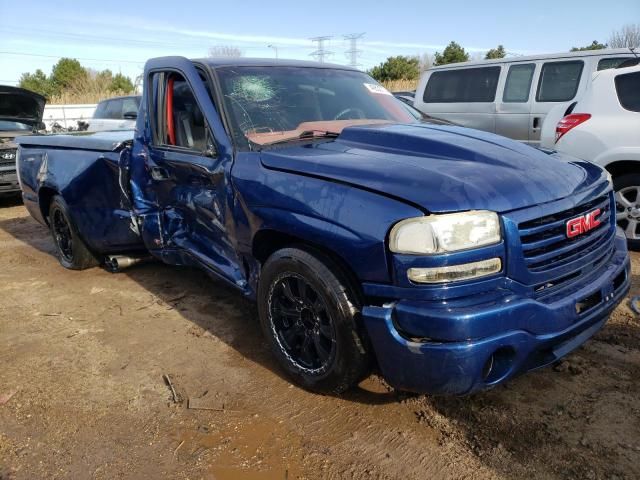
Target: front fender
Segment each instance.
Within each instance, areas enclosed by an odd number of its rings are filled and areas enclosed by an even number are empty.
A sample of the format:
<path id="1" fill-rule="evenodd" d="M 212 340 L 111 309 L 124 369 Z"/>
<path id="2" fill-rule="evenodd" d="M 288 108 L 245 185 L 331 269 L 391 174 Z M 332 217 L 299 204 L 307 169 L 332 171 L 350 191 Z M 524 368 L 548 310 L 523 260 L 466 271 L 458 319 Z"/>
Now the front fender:
<path id="1" fill-rule="evenodd" d="M 234 168 L 234 182 L 241 196 L 246 223 L 238 225 L 238 242 L 249 251 L 258 232 L 270 230 L 288 235 L 313 245 L 318 245 L 340 257 L 351 269 L 361 281 L 387 283 L 391 281 L 386 248 L 386 237 L 391 226 L 402 219 L 423 215 L 417 208 L 379 194 L 336 182 L 287 172 L 270 170 L 248 161 L 244 167 L 241 160 Z"/>

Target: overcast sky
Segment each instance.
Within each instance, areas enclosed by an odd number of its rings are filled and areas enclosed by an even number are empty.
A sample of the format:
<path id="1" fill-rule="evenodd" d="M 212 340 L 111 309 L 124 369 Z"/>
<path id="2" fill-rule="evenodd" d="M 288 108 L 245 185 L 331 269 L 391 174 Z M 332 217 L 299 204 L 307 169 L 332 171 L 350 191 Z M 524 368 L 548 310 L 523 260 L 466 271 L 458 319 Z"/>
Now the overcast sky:
<path id="1" fill-rule="evenodd" d="M 111 0 L 98 2 L 61 0 L 33 1 L 0 0 L 0 84 L 16 84 L 21 73 L 39 68 L 49 73 L 52 65 L 62 56 L 78 58 L 83 65 L 96 69 L 106 68 L 134 77 L 141 73 L 144 61 L 150 57 L 166 55 L 206 56 L 209 48 L 218 45 L 231 45 L 240 48 L 245 56 L 274 57 L 276 47 L 281 58 L 309 59 L 316 46 L 308 39 L 318 36 L 332 36 L 327 49 L 334 53 L 328 59 L 335 63 L 347 63 L 345 34 L 366 33 L 358 46 L 362 51 L 359 61 L 363 68 L 369 68 L 391 55 L 418 55 L 442 49 L 453 39 L 472 53 L 479 54 L 502 43 L 510 54 L 548 53 L 568 50 L 573 46 L 584 46 L 594 40 L 605 42 L 612 31 L 627 23 L 640 21 L 640 0 L 524 1 L 477 1 L 471 2 L 412 0 L 397 3 L 353 0 L 293 1 L 205 1 Z"/>

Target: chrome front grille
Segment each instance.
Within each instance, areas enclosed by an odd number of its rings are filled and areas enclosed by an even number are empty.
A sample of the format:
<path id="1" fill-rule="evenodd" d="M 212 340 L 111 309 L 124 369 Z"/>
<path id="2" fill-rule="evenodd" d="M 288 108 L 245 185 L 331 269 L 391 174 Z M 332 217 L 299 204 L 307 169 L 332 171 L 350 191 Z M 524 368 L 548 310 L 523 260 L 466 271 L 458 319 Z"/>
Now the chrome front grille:
<path id="1" fill-rule="evenodd" d="M 0 167 L 15 166 L 16 164 L 16 149 L 7 149 L 3 150 L 0 150 Z"/>
<path id="2" fill-rule="evenodd" d="M 530 272 L 538 273 L 553 268 L 573 262 L 598 249 L 606 243 L 613 241 L 615 231 L 612 227 L 611 212 L 612 199 L 611 194 L 607 194 L 573 208 L 518 224 L 518 228 L 525 264 Z M 591 230 L 571 238 L 567 237 L 567 221 L 593 211 L 599 208 L 601 212 L 598 218 L 600 224 Z"/>

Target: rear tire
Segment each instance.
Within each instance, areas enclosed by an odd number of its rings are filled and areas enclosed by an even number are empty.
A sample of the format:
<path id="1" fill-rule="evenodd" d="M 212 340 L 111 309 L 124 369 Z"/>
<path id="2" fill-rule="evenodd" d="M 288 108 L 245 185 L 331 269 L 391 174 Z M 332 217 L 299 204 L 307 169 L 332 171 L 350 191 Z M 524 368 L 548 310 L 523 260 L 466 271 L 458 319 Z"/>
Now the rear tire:
<path id="1" fill-rule="evenodd" d="M 261 326 L 272 351 L 281 366 L 293 382 L 308 390 L 326 394 L 339 394 L 355 385 L 369 373 L 370 359 L 357 324 L 360 306 L 355 292 L 337 266 L 326 256 L 294 248 L 284 248 L 272 254 L 263 266 L 258 291 L 258 306 Z"/>
<path id="2" fill-rule="evenodd" d="M 640 250 L 640 173 L 629 173 L 614 177 L 613 181 L 616 199 L 616 215 L 617 223 L 625 232 L 627 239 L 629 248 L 633 250 Z"/>
<path id="3" fill-rule="evenodd" d="M 86 245 L 79 235 L 76 227 L 72 220 L 67 204 L 61 196 L 58 195 L 53 198 L 50 206 L 48 219 L 51 233 L 56 249 L 58 260 L 63 267 L 74 270 L 81 270 L 98 266 L 99 262 Z"/>

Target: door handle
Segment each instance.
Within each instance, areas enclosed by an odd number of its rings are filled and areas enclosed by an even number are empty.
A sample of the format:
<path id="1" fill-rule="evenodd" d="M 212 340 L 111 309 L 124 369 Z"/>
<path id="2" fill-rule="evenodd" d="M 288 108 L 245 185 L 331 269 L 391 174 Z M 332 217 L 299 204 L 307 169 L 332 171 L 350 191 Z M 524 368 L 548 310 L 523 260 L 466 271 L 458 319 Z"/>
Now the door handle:
<path id="1" fill-rule="evenodd" d="M 540 117 L 534 117 L 533 120 L 533 128 L 535 129 L 539 128 L 540 122 Z"/>
<path id="2" fill-rule="evenodd" d="M 154 180 L 159 181 L 165 180 L 169 179 L 169 172 L 164 168 L 155 166 L 151 168 L 151 175 Z"/>

